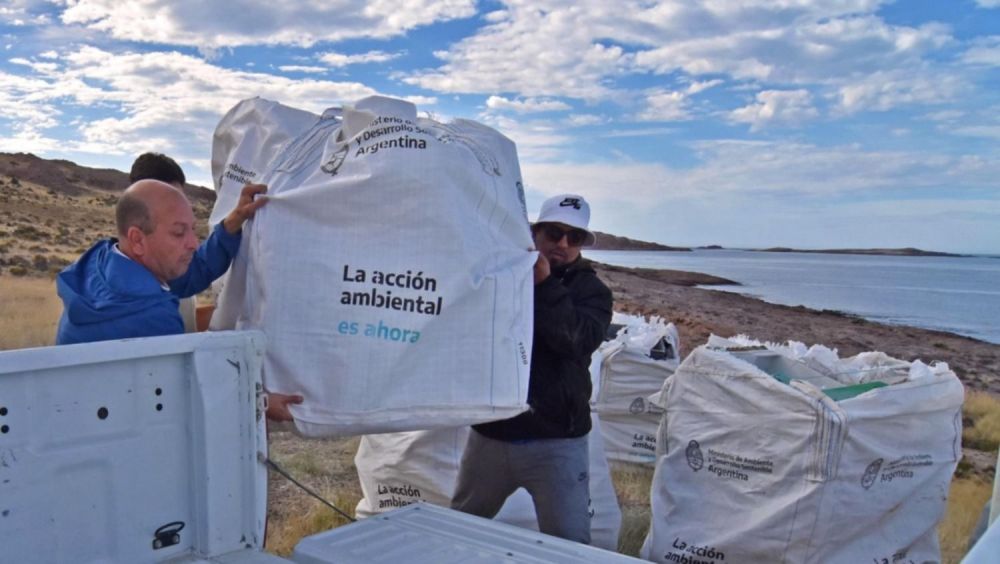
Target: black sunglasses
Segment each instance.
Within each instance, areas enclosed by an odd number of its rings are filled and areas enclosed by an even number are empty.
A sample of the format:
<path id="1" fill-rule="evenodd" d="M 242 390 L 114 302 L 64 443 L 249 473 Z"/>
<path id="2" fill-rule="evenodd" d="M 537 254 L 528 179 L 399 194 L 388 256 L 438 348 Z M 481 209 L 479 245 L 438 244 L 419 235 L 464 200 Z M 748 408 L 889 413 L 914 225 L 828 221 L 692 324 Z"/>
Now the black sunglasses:
<path id="1" fill-rule="evenodd" d="M 588 233 L 582 229 L 573 228 L 565 230 L 554 224 L 543 224 L 537 227 L 547 239 L 554 243 L 558 243 L 565 235 L 568 245 L 574 247 L 578 247 L 583 245 L 587 238 Z"/>

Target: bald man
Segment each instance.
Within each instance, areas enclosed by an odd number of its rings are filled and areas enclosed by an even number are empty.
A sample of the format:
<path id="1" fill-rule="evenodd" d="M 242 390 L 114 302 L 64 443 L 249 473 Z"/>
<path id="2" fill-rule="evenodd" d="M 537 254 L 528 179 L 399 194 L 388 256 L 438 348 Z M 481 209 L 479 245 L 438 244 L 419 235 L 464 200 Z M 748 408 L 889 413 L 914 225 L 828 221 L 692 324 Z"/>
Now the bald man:
<path id="1" fill-rule="evenodd" d="M 182 191 L 164 182 L 146 179 L 135 182 L 121 196 L 116 207 L 117 239 L 106 239 L 98 242 L 57 276 L 57 290 L 65 305 L 57 333 L 57 345 L 125 338 L 180 334 L 185 330 L 178 308 L 179 299 L 194 295 L 204 290 L 227 270 L 240 245 L 242 225 L 266 202 L 264 185 L 245 185 L 235 209 L 215 227 L 207 240 L 199 246 L 192 207 Z"/>

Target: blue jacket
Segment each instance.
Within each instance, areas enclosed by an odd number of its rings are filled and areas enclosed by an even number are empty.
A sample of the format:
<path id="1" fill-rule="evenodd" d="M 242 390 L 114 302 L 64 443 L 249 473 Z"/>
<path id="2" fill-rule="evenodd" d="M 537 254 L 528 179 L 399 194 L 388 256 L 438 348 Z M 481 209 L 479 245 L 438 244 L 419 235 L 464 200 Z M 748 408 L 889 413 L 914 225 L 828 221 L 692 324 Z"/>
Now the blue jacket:
<path id="1" fill-rule="evenodd" d="M 184 332 L 183 322 L 178 309 L 179 299 L 201 292 L 226 271 L 239 249 L 241 234 L 229 235 L 220 222 L 196 252 L 186 274 L 169 282 L 169 291 L 164 289 L 154 275 L 142 265 L 114 251 L 115 239 L 100 240 L 74 263 L 65 268 L 57 277 L 57 291 L 65 306 L 57 332 L 56 345 L 127 338 L 179 334 Z"/>

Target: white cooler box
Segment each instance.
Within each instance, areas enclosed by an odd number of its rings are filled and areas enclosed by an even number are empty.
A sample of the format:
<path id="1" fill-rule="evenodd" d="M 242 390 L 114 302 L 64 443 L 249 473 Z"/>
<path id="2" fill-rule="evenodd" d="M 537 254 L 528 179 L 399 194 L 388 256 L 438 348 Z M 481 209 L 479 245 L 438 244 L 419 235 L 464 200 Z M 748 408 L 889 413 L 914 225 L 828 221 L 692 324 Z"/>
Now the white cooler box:
<path id="1" fill-rule="evenodd" d="M 537 563 L 571 564 L 590 563 L 594 564 L 637 563 L 641 561 L 628 556 L 546 535 L 541 533 L 443 508 L 426 503 L 411 505 L 309 537 L 296 546 L 292 559 L 299 564 L 449 564 L 453 563 L 500 564 Z"/>

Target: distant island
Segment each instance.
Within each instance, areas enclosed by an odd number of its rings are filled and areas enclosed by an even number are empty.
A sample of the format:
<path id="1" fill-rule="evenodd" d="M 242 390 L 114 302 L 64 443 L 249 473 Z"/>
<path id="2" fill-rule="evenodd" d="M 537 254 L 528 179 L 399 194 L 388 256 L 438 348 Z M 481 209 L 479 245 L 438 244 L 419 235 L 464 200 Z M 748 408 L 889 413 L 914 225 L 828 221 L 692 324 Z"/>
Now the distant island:
<path id="1" fill-rule="evenodd" d="M 799 249 L 787 247 L 753 248 L 727 248 L 717 244 L 699 246 L 694 248 L 669 246 L 653 242 L 632 239 L 627 237 L 612 235 L 596 231 L 598 241 L 592 249 L 597 250 L 656 251 L 671 251 L 690 252 L 694 250 L 737 250 L 755 252 L 834 254 L 863 255 L 894 256 L 929 257 L 962 257 L 966 255 L 924 250 L 910 247 L 902 248 L 882 248 L 860 249 L 845 248 L 841 249 Z"/>
<path id="2" fill-rule="evenodd" d="M 747 249 L 747 250 L 763 252 L 786 252 L 833 254 L 870 255 L 893 256 L 945 257 L 962 257 L 966 255 L 924 250 L 910 247 L 904 248 L 884 248 L 862 249 L 828 249 L 812 250 L 796 249 L 784 247 L 774 247 L 762 249 Z"/>

